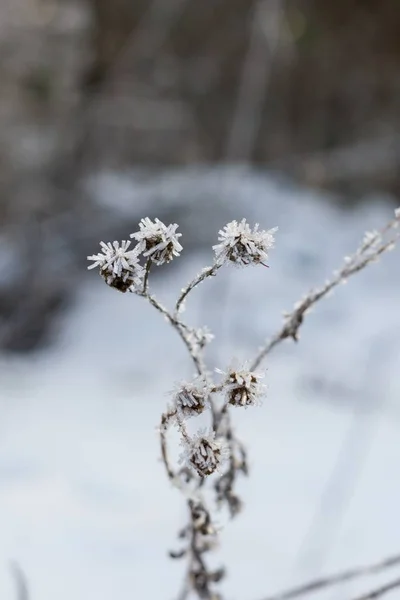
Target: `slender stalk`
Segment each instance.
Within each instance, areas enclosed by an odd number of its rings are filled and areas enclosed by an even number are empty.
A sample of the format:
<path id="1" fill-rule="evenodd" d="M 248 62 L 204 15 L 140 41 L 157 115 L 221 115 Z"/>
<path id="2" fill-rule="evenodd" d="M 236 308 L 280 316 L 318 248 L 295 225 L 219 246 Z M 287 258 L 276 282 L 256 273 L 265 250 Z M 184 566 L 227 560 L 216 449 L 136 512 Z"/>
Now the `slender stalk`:
<path id="1" fill-rule="evenodd" d="M 252 362 L 250 368 L 252 370 L 256 369 L 273 349 L 285 339 L 291 338 L 295 341 L 298 341 L 298 333 L 304 319 L 304 317 L 317 302 L 328 295 L 334 288 L 341 284 L 346 282 L 349 277 L 364 269 L 368 265 L 377 261 L 382 254 L 394 248 L 395 243 L 400 237 L 400 231 L 395 231 L 393 236 L 387 241 L 383 241 L 383 236 L 392 230 L 396 230 L 399 224 L 400 218 L 396 214 L 396 218 L 390 221 L 381 231 L 371 235 L 363 242 L 353 255 L 346 260 L 345 264 L 339 271 L 335 272 L 333 277 L 329 280 L 321 287 L 311 291 L 296 305 L 294 310 L 285 316 L 285 321 L 281 328 L 270 338 L 260 350 Z"/>
<path id="2" fill-rule="evenodd" d="M 298 597 L 318 592 L 324 589 L 358 579 L 362 577 L 378 574 L 396 566 L 400 566 L 400 554 L 385 559 L 373 564 L 348 570 L 329 576 L 313 580 L 307 583 L 268 597 L 263 600 L 291 600 Z"/>
<path id="3" fill-rule="evenodd" d="M 163 414 L 161 420 L 160 434 L 160 438 L 161 452 L 163 461 L 168 477 L 171 481 L 174 480 L 176 475 L 170 464 L 167 447 L 167 443 L 166 436 L 168 428 L 172 420 L 176 414 L 176 411 L 171 411 L 171 412 Z"/>
<path id="4" fill-rule="evenodd" d="M 396 589 L 400 588 L 400 578 L 393 581 L 372 590 L 353 599 L 354 600 L 374 600 L 382 597 L 388 593 Z"/>
<path id="5" fill-rule="evenodd" d="M 150 258 L 148 258 L 146 264 L 145 269 L 145 273 L 143 287 L 143 294 L 146 295 L 148 291 L 149 278 L 152 262 Z"/>
<path id="6" fill-rule="evenodd" d="M 187 287 L 183 289 L 176 303 L 174 315 L 175 319 L 180 311 L 182 307 L 183 303 L 190 292 L 199 284 L 207 278 L 214 276 L 218 270 L 222 265 L 217 263 L 210 267 L 206 267 L 189 283 Z"/>

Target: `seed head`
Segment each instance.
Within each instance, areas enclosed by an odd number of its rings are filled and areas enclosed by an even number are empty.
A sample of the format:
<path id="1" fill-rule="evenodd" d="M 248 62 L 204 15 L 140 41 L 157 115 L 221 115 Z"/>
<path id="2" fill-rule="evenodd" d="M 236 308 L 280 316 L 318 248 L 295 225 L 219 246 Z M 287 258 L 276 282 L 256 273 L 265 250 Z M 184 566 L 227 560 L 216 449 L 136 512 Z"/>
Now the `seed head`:
<path id="1" fill-rule="evenodd" d="M 182 247 L 178 240 L 182 233 L 176 233 L 177 224 L 171 224 L 167 226 L 157 218 L 153 222 L 147 217 L 140 221 L 139 226 L 139 231 L 130 235 L 138 242 L 137 248 L 139 253 L 143 253 L 143 256 L 150 258 L 152 262 L 159 266 L 169 262 L 176 256 L 180 254 Z"/>
<path id="2" fill-rule="evenodd" d="M 137 288 L 142 285 L 143 273 L 143 269 L 139 263 L 138 253 L 134 250 L 127 250 L 132 242 L 123 240 L 121 244 L 117 241 L 105 243 L 100 241 L 102 251 L 96 255 L 88 256 L 87 259 L 95 262 L 87 268 L 92 269 L 98 267 L 100 274 L 108 285 L 122 292 L 133 291 Z"/>
<path id="3" fill-rule="evenodd" d="M 274 228 L 267 231 L 259 231 L 257 223 L 252 231 L 246 219 L 242 219 L 240 223 L 235 220 L 227 224 L 224 229 L 219 231 L 219 241 L 221 242 L 213 247 L 216 257 L 216 262 L 222 264 L 226 262 L 230 262 L 237 266 L 241 267 L 251 265 L 265 264 L 268 258 L 268 252 L 274 245 L 274 234 L 278 228 Z"/>
<path id="4" fill-rule="evenodd" d="M 218 370 L 217 371 L 224 374 L 225 378 L 222 389 L 225 394 L 227 403 L 236 407 L 247 407 L 261 404 L 261 398 L 266 394 L 266 385 L 261 383 L 261 379 L 265 376 L 262 374 L 253 372 L 248 370 L 245 367 L 241 369 L 230 368 L 226 373 Z"/>
<path id="5" fill-rule="evenodd" d="M 176 388 L 174 392 L 174 403 L 179 417 L 184 419 L 201 414 L 208 405 L 209 392 L 209 388 L 204 377 L 200 376 L 190 382 L 181 382 Z"/>
<path id="6" fill-rule="evenodd" d="M 187 465 L 201 477 L 205 477 L 210 475 L 217 471 L 223 463 L 227 455 L 228 451 L 221 438 L 216 439 L 214 432 L 207 435 L 205 431 L 200 431 L 195 437 L 191 439 L 189 444 L 188 439 L 183 439 L 182 443 L 184 447 L 184 452 L 181 458 Z"/>

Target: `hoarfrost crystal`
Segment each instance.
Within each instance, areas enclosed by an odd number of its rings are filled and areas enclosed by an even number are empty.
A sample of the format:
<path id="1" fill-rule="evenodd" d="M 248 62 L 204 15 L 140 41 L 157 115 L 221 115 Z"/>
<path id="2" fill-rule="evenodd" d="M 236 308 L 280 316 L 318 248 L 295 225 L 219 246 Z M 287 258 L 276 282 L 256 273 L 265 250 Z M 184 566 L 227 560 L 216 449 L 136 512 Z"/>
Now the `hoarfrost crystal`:
<path id="1" fill-rule="evenodd" d="M 266 385 L 261 383 L 261 379 L 265 376 L 262 374 L 253 372 L 248 370 L 244 367 L 243 369 L 238 369 L 230 368 L 226 374 L 222 389 L 226 397 L 227 403 L 233 406 L 240 407 L 245 407 L 259 405 L 263 396 L 265 396 L 266 390 Z M 222 373 L 221 371 L 217 370 L 218 372 Z"/>
<path id="2" fill-rule="evenodd" d="M 184 448 L 184 452 L 181 456 L 181 462 L 184 462 L 201 477 L 206 477 L 217 471 L 222 465 L 227 456 L 228 451 L 221 438 L 215 438 L 215 432 L 207 435 L 205 431 L 201 430 L 190 442 L 186 438 L 182 442 Z"/>
<path id="3" fill-rule="evenodd" d="M 195 329 L 195 328 L 191 329 L 187 334 L 188 339 L 192 345 L 196 349 L 202 349 L 214 339 L 214 335 L 207 326 L 199 328 Z"/>
<path id="4" fill-rule="evenodd" d="M 87 268 L 92 269 L 98 267 L 100 274 L 108 285 L 122 292 L 132 291 L 142 285 L 143 274 L 144 272 L 139 263 L 138 254 L 136 250 L 128 250 L 132 242 L 123 240 L 121 244 L 117 241 L 105 243 L 100 241 L 102 252 L 96 255 L 88 256 L 87 259 L 95 262 Z"/>
<path id="5" fill-rule="evenodd" d="M 174 257 L 180 254 L 182 247 L 178 240 L 182 234 L 176 232 L 178 224 L 171 224 L 167 226 L 157 218 L 153 222 L 147 217 L 141 220 L 139 224 L 140 230 L 130 236 L 138 241 L 137 251 L 144 254 L 142 255 L 151 259 L 156 265 L 160 266 L 171 261 Z"/>
<path id="6" fill-rule="evenodd" d="M 224 229 L 219 231 L 219 241 L 221 242 L 213 247 L 216 257 L 216 262 L 222 264 L 226 262 L 231 262 L 238 266 L 242 266 L 264 264 L 268 257 L 268 252 L 274 245 L 274 235 L 278 228 L 274 228 L 267 231 L 259 231 L 259 226 L 257 223 L 252 231 L 245 218 L 239 223 L 235 220 L 227 224 Z"/>

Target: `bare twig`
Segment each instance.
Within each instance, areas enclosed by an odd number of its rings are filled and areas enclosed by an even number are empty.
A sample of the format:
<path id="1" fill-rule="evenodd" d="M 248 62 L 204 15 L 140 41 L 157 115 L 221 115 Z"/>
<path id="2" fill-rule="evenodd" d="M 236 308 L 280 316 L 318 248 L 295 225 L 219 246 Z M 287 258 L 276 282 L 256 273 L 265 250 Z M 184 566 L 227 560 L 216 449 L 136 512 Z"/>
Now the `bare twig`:
<path id="1" fill-rule="evenodd" d="M 350 569 L 331 576 L 329 576 L 314 580 L 277 594 L 264 598 L 264 600 L 291 600 L 307 594 L 311 594 L 333 586 L 354 580 L 363 577 L 377 574 L 396 566 L 400 566 L 400 555 L 396 555 L 378 562 L 371 565 Z M 370 598 L 368 596 L 364 598 Z"/>

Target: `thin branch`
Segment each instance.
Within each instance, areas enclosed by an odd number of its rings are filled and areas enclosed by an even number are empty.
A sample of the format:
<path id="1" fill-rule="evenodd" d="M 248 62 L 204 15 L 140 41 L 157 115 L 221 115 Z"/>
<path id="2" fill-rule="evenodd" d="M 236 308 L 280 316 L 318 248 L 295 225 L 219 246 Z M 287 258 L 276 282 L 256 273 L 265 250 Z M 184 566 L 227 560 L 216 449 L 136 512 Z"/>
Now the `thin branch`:
<path id="1" fill-rule="evenodd" d="M 314 305 L 340 284 L 345 283 L 349 277 L 360 271 L 370 264 L 377 261 L 381 254 L 393 249 L 400 236 L 399 230 L 395 231 L 400 221 L 400 213 L 396 210 L 396 216 L 379 232 L 373 232 L 365 236 L 360 246 L 352 256 L 346 257 L 344 266 L 333 274 L 333 277 L 322 286 L 309 292 L 301 301 L 296 304 L 293 311 L 285 315 L 285 321 L 280 330 L 267 341 L 251 364 L 250 370 L 256 369 L 275 346 L 289 337 L 298 342 L 298 333 L 305 316 Z M 388 241 L 384 241 L 384 236 L 390 231 L 394 231 L 393 235 Z"/>
<path id="2" fill-rule="evenodd" d="M 168 477 L 171 481 L 175 479 L 175 473 L 171 466 L 168 454 L 166 436 L 168 428 L 172 420 L 176 414 L 176 411 L 163 414 L 161 419 L 160 434 L 160 438 L 161 452 L 163 461 Z"/>
<path id="3" fill-rule="evenodd" d="M 218 270 L 222 265 L 220 264 L 215 264 L 211 267 L 206 267 L 189 283 L 187 287 L 183 289 L 177 301 L 174 314 L 174 318 L 177 318 L 178 314 L 182 307 L 184 301 L 188 295 L 196 286 L 207 278 L 214 276 Z"/>
<path id="4" fill-rule="evenodd" d="M 168 321 L 173 327 L 175 329 L 187 348 L 190 355 L 195 366 L 196 370 L 200 376 L 203 372 L 201 358 L 195 353 L 191 343 L 187 335 L 189 327 L 181 321 L 174 315 L 173 315 L 153 296 L 146 292 L 136 292 L 136 294 L 147 299 L 152 306 L 165 316 Z"/>
<path id="5" fill-rule="evenodd" d="M 400 588 L 400 578 L 399 578 L 382 586 L 355 598 L 352 600 L 373 600 L 382 597 L 388 593 L 396 589 Z"/>
<path id="6" fill-rule="evenodd" d="M 148 292 L 149 278 L 152 262 L 150 258 L 148 258 L 146 264 L 145 269 L 145 273 L 143 287 L 143 293 L 145 296 Z"/>
<path id="7" fill-rule="evenodd" d="M 354 580 L 363 577 L 377 574 L 381 572 L 396 566 L 400 566 L 400 554 L 378 562 L 371 565 L 350 569 L 334 575 L 314 580 L 305 584 L 298 586 L 286 591 L 264 598 L 264 600 L 290 600 L 307 594 L 311 594 L 333 586 Z M 371 597 L 367 596 L 359 600 Z"/>

